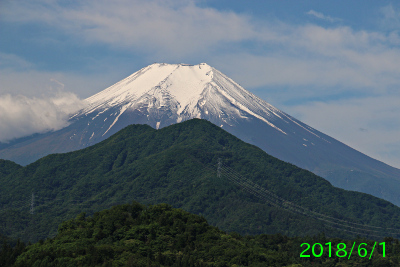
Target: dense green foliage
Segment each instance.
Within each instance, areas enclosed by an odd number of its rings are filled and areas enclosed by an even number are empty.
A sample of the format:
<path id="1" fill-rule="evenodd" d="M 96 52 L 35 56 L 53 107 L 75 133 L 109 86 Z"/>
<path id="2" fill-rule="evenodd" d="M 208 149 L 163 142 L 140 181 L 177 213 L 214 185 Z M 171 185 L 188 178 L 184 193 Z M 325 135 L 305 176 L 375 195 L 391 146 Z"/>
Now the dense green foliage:
<path id="1" fill-rule="evenodd" d="M 5 266 L 13 266 L 18 256 L 25 252 L 26 248 L 24 243 L 19 240 L 15 242 L 12 241 L 7 238 L 1 237 L 0 235 L 0 240 L 2 245 L 0 248 L 0 266 L 4 267 Z"/>
<path id="2" fill-rule="evenodd" d="M 21 168 L 23 167 L 11 161 L 7 160 L 0 159 L 0 177 L 9 175 L 10 174 L 16 171 Z"/>
<path id="3" fill-rule="evenodd" d="M 390 203 L 366 194 L 351 192 L 332 187 L 327 181 L 309 172 L 270 156 L 255 146 L 247 144 L 207 121 L 195 119 L 157 130 L 145 125 L 133 125 L 128 127 L 102 142 L 88 148 L 70 153 L 49 155 L 25 167 L 18 168 L 7 175 L 0 177 L 0 233 L 15 239 L 32 242 L 56 235 L 58 225 L 63 221 L 73 218 L 82 212 L 90 214 L 117 204 L 129 203 L 135 200 L 145 204 L 167 203 L 190 212 L 204 216 L 211 224 L 229 232 L 238 232 L 242 234 L 269 234 L 280 233 L 290 236 L 314 235 L 325 231 L 329 237 L 354 237 L 356 234 L 332 227 L 312 217 L 295 214 L 271 205 L 243 190 L 223 177 L 217 178 L 217 162 L 220 157 L 225 165 L 263 187 L 285 199 L 318 212 L 337 218 L 356 223 L 395 228 L 400 228 L 400 209 Z M 33 206 L 33 215 L 29 210 Z M 352 232 L 362 232 L 356 229 Z"/>
<path id="4" fill-rule="evenodd" d="M 25 249 L 20 244 L 18 249 L 0 252 L 0 264 L 6 254 L 14 253 L 13 260 L 2 266 L 108 266 L 294 266 L 398 266 L 400 262 L 400 245 L 398 240 L 386 239 L 385 258 L 382 249 L 378 244 L 372 257 L 360 257 L 355 251 L 351 258 L 337 256 L 337 243 L 345 243 L 349 252 L 353 242 L 335 238 L 329 239 L 324 236 L 288 238 L 279 234 L 273 235 L 244 236 L 234 233 L 228 234 L 208 224 L 204 218 L 164 204 L 146 207 L 137 203 L 132 203 L 118 206 L 96 213 L 91 217 L 86 217 L 83 212 L 74 219 L 63 222 L 58 229 L 58 233 L 55 237 L 29 246 Z M 316 243 L 324 244 L 328 242 L 332 242 L 331 258 L 326 248 L 321 257 L 313 257 L 311 251 L 307 251 L 304 255 L 312 255 L 308 258 L 301 258 L 300 254 L 304 249 L 300 244 L 308 243 L 312 245 Z M 357 246 L 363 242 L 369 245 L 362 248 L 371 253 L 374 241 L 361 239 L 356 239 Z M 320 250 L 314 250 L 318 256 Z"/>

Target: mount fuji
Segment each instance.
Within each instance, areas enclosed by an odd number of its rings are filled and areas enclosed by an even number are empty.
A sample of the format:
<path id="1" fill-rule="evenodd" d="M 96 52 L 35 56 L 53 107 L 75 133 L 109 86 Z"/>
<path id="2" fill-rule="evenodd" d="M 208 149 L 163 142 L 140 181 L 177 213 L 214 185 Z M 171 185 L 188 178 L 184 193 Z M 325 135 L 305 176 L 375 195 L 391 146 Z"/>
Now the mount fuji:
<path id="1" fill-rule="evenodd" d="M 400 206 L 400 170 L 373 159 L 322 133 L 274 107 L 246 90 L 237 83 L 216 69 L 204 63 L 196 65 L 180 64 L 161 64 L 155 63 L 144 68 L 104 90 L 86 99 L 87 106 L 71 116 L 68 126 L 60 130 L 16 140 L 8 144 L 0 145 L 0 158 L 12 160 L 23 165 L 28 164 L 48 154 L 66 152 L 84 148 L 100 142 L 130 124 L 147 124 L 157 129 L 194 118 L 205 119 L 217 125 L 246 142 L 256 145 L 271 155 L 313 172 L 325 178 L 337 187 L 368 193 L 387 200 Z"/>

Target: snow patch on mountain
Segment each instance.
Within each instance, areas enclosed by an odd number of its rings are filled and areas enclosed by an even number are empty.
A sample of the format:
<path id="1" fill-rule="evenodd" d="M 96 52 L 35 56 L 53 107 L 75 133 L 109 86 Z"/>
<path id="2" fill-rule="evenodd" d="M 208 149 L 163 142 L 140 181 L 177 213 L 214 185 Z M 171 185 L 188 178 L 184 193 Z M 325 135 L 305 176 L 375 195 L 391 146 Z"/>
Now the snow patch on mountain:
<path id="1" fill-rule="evenodd" d="M 147 116 L 149 121 L 155 119 L 153 127 L 158 128 L 163 127 L 160 118 L 167 114 L 172 121 L 179 122 L 193 118 L 198 118 L 219 120 L 218 124 L 223 123 L 232 127 L 239 118 L 247 120 L 251 117 L 257 118 L 283 134 L 288 134 L 272 122 L 277 119 L 282 119 L 284 113 L 252 94 L 228 77 L 205 63 L 196 65 L 155 63 L 144 68 L 102 91 L 86 99 L 88 105 L 70 119 L 82 116 L 91 116 L 93 121 L 110 109 L 119 111 L 114 113 L 115 119 L 109 123 L 107 129 L 102 135 L 103 137 L 116 124 L 123 113 L 129 111 L 137 111 Z"/>
<path id="2" fill-rule="evenodd" d="M 129 105 L 126 105 L 122 107 L 119 114 L 118 115 L 114 120 L 112 124 L 109 127 L 104 133 L 103 136 L 113 127 L 118 120 L 121 115 L 126 111 L 128 107 L 127 106 Z"/>

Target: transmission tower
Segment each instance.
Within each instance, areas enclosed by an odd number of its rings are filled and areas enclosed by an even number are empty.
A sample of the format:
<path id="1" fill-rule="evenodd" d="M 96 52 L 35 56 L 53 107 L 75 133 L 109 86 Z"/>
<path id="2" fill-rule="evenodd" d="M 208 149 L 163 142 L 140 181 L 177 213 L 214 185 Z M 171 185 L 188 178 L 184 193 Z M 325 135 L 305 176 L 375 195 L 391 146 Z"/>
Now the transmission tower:
<path id="1" fill-rule="evenodd" d="M 30 209 L 30 214 L 32 214 L 33 216 L 34 212 L 34 192 L 32 192 L 32 195 Z"/>
<path id="2" fill-rule="evenodd" d="M 221 158 L 218 158 L 217 174 L 217 177 L 220 178 L 221 176 L 221 167 L 222 163 L 221 162 Z"/>

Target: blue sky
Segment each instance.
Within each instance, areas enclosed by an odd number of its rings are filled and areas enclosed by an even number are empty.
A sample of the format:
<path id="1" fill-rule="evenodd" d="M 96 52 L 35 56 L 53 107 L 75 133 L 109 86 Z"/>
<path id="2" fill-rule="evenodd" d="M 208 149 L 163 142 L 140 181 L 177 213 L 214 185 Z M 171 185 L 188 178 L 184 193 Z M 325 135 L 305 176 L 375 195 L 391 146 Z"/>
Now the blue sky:
<path id="1" fill-rule="evenodd" d="M 61 128 L 69 112 L 82 105 L 81 100 L 105 88 L 144 67 L 155 62 L 199 64 L 205 62 L 226 74 L 246 88 L 271 104 L 358 150 L 393 166 L 400 167 L 400 3 L 396 1 L 354 1 L 288 0 L 282 1 L 174 0 L 61 1 L 53 0 L 0 0 L 0 130 L 0 142 L 27 134 Z"/>

